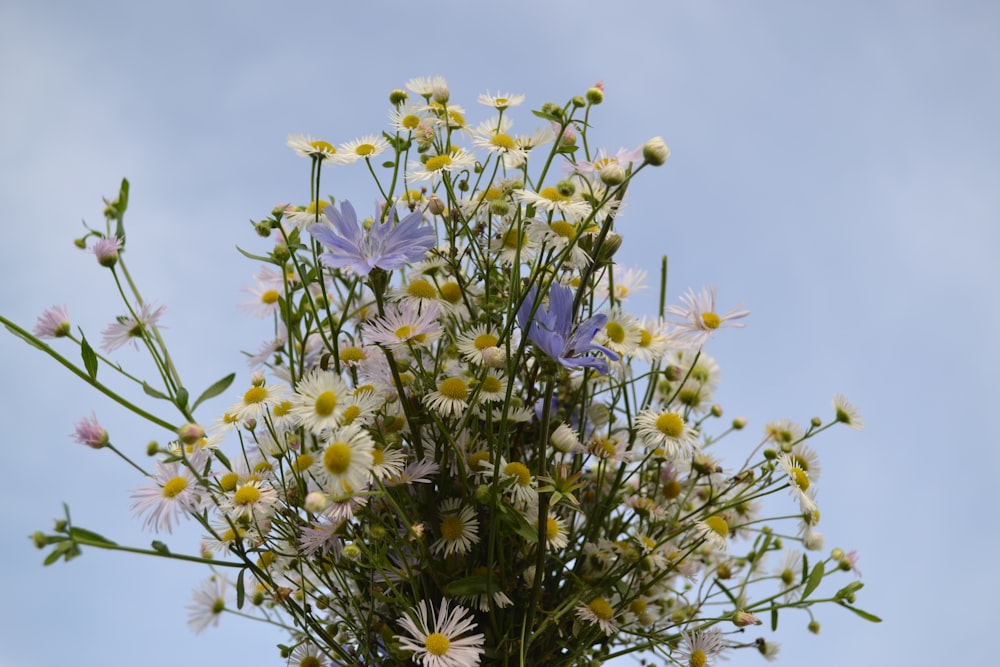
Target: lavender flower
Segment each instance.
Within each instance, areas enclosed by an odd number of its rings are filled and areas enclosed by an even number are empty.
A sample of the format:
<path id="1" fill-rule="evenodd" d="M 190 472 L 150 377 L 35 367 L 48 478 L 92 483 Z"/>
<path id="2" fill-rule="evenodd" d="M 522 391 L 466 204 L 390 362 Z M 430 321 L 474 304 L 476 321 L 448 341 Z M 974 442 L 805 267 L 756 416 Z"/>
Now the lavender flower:
<path id="1" fill-rule="evenodd" d="M 601 352 L 614 361 L 619 359 L 618 354 L 593 342 L 594 337 L 606 323 L 608 317 L 603 314 L 594 315 L 573 328 L 572 309 L 573 294 L 571 288 L 558 284 L 553 284 L 549 292 L 548 304 L 535 305 L 538 300 L 537 285 L 533 285 L 518 311 L 518 322 L 529 338 L 548 356 L 566 368 L 589 367 L 601 374 L 608 373 L 608 363 L 602 358 L 583 355 L 591 351 Z"/>
<path id="2" fill-rule="evenodd" d="M 358 220 L 355 210 L 348 201 L 343 200 L 340 212 L 333 206 L 328 206 L 323 212 L 331 221 L 336 231 L 320 224 L 314 224 L 309 229 L 310 234 L 325 245 L 330 251 L 320 256 L 321 263 L 334 268 L 347 268 L 359 276 L 366 276 L 375 268 L 391 271 L 422 260 L 436 241 L 435 231 L 427 226 L 421 226 L 422 212 L 416 211 L 395 223 L 395 207 L 391 208 L 385 222 L 374 221 L 367 235 Z"/>
<path id="3" fill-rule="evenodd" d="M 96 449 L 102 448 L 108 444 L 109 438 L 107 431 L 102 427 L 93 413 L 89 419 L 85 417 L 76 424 L 72 437 L 80 444 Z"/>

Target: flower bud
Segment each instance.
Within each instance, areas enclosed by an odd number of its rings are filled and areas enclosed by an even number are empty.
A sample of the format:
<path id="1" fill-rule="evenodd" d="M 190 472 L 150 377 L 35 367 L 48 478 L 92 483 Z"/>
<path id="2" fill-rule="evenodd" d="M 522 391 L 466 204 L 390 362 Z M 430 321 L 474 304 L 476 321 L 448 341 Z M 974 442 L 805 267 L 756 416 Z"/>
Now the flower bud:
<path id="1" fill-rule="evenodd" d="M 86 237 L 80 237 L 82 238 L 74 239 L 73 243 L 76 247 L 82 250 L 86 248 Z"/>
<path id="2" fill-rule="evenodd" d="M 555 188 L 559 195 L 565 197 L 571 197 L 576 191 L 576 186 L 570 179 L 565 179 L 556 183 Z"/>
<path id="3" fill-rule="evenodd" d="M 498 369 L 503 368 L 506 364 L 506 356 L 503 349 L 496 346 L 493 346 L 483 349 L 482 356 L 485 364 L 492 368 Z"/>
<path id="4" fill-rule="evenodd" d="M 579 96 L 574 96 L 571 100 L 572 105 L 576 108 L 581 108 L 586 105 L 586 101 L 583 97 Z"/>
<path id="5" fill-rule="evenodd" d="M 502 217 L 507 215 L 510 211 L 510 207 L 507 201 L 503 199 L 496 199 L 491 201 L 489 206 L 490 212 L 494 215 Z"/>
<path id="6" fill-rule="evenodd" d="M 450 91 L 444 79 L 435 81 L 432 90 L 432 99 L 439 104 L 446 104 L 450 98 Z"/>
<path id="7" fill-rule="evenodd" d="M 817 551 L 822 549 L 824 545 L 825 539 L 824 535 L 821 533 L 813 531 L 808 531 L 804 537 L 802 543 L 805 549 L 812 551 Z"/>
<path id="8" fill-rule="evenodd" d="M 736 626 L 741 628 L 750 626 L 751 625 L 759 625 L 763 622 L 753 614 L 743 611 L 734 612 L 733 622 Z"/>
<path id="9" fill-rule="evenodd" d="M 304 506 L 306 510 L 312 513 L 317 514 L 323 511 L 329 504 L 329 498 L 322 492 L 315 491 L 308 494 L 307 495 L 304 502 Z"/>
<path id="10" fill-rule="evenodd" d="M 619 185 L 625 181 L 627 177 L 627 172 L 618 162 L 605 165 L 599 171 L 600 180 L 607 185 L 612 186 Z"/>
<path id="11" fill-rule="evenodd" d="M 344 546 L 342 552 L 344 556 L 348 559 L 353 561 L 357 561 L 361 557 L 361 552 L 360 548 L 353 544 L 349 544 Z"/>
<path id="12" fill-rule="evenodd" d="M 823 425 L 822 424 L 822 420 L 818 417 L 813 417 L 810 422 L 812 427 L 814 428 L 818 428 Z"/>
<path id="13" fill-rule="evenodd" d="M 110 269 L 117 264 L 122 246 L 121 240 L 115 237 L 101 239 L 95 243 L 91 250 L 95 255 L 100 265 Z"/>
<path id="14" fill-rule="evenodd" d="M 440 215 L 445 212 L 446 208 L 445 202 L 439 198 L 436 194 L 432 194 L 428 199 L 428 211 L 433 215 Z"/>
<path id="15" fill-rule="evenodd" d="M 204 428 L 197 424 L 193 423 L 188 423 L 178 429 L 178 434 L 181 441 L 182 442 L 187 445 L 193 445 L 206 436 Z"/>
<path id="16" fill-rule="evenodd" d="M 747 424 L 747 419 L 744 417 L 738 417 L 733 419 L 732 426 L 733 430 L 742 430 Z"/>
<path id="17" fill-rule="evenodd" d="M 661 166 L 666 162 L 670 155 L 670 151 L 661 137 L 657 136 L 644 143 L 642 151 L 645 162 L 653 166 Z"/>
<path id="18" fill-rule="evenodd" d="M 252 386 L 257 387 L 262 387 L 265 383 L 265 376 L 263 372 L 259 370 L 252 372 L 251 378 L 251 382 Z"/>
<path id="19" fill-rule="evenodd" d="M 390 92 L 389 96 L 389 100 L 392 105 L 398 106 L 404 103 L 408 100 L 408 94 L 405 90 L 399 89 L 395 89 Z"/>
<path id="20" fill-rule="evenodd" d="M 586 101 L 592 105 L 598 105 L 603 102 L 604 96 L 603 84 L 599 82 L 586 91 Z"/>
<path id="21" fill-rule="evenodd" d="M 807 625 L 809 632 L 819 635 L 820 631 L 820 622 L 813 620 Z"/>
<path id="22" fill-rule="evenodd" d="M 481 484 L 476 487 L 475 492 L 475 496 L 478 502 L 484 504 L 488 504 L 491 498 L 491 494 L 489 486 L 485 484 Z"/>

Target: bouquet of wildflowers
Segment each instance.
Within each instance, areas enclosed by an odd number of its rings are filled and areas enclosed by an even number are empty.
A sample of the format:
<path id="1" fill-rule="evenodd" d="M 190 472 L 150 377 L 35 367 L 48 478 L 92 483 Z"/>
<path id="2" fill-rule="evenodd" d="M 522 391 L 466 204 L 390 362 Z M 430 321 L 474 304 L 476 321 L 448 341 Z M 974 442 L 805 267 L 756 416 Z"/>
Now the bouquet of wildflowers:
<path id="1" fill-rule="evenodd" d="M 823 548 L 815 490 L 821 467 L 808 441 L 834 424 L 863 425 L 855 408 L 837 396 L 829 420 L 771 422 L 734 465 L 718 458 L 718 442 L 741 434 L 745 420 L 724 420 L 713 400 L 720 369 L 704 348 L 720 329 L 740 327 L 748 311 L 719 309 L 714 289 L 691 290 L 667 306 L 665 259 L 661 269 L 659 311 L 651 316 L 630 313 L 629 297 L 643 287 L 646 273 L 614 261 L 622 240 L 615 225 L 634 179 L 669 159 L 662 139 L 614 152 L 594 144 L 592 111 L 604 98 L 600 83 L 564 105 L 545 103 L 535 112 L 535 128 L 515 134 L 513 117 L 524 96 L 480 94 L 484 120 L 474 126 L 440 77 L 413 80 L 390 94 L 389 129 L 338 146 L 306 136 L 291 136 L 288 145 L 310 165 L 311 200 L 300 206 L 280 206 L 254 227 L 269 243 L 255 275 L 250 312 L 272 323 L 265 346 L 247 356 L 253 374 L 234 389 L 234 373 L 194 396 L 181 382 L 159 327 L 165 310 L 143 300 L 124 262 L 128 182 L 105 208 L 106 226 L 78 240 L 109 270 L 127 311 L 104 331 L 99 354 L 60 306 L 44 312 L 31 333 L 4 318 L 7 328 L 155 427 L 169 442 L 149 445 L 148 464 L 116 446 L 94 416 L 79 423 L 75 438 L 85 445 L 114 452 L 145 476 L 132 498 L 134 512 L 153 532 L 168 533 L 179 520 L 197 521 L 205 535 L 201 546 L 178 554 L 158 539 L 147 549 L 121 546 L 66 519 L 33 539 L 51 562 L 75 557 L 87 546 L 203 562 L 213 570 L 192 603 L 190 623 L 198 631 L 234 610 L 288 628 L 281 656 L 298 667 L 325 665 L 588 665 L 633 652 L 698 667 L 741 647 L 774 658 L 778 645 L 753 628 L 792 610 L 808 614 L 811 630 L 819 629 L 810 608 L 826 601 L 878 621 L 852 604 L 862 584 L 851 578 L 833 593 L 817 594 L 828 575 L 856 572 L 854 553 L 813 554 Z M 347 168 L 367 169 L 374 183 L 358 202 L 322 197 L 321 182 Z M 154 415 L 103 383 L 106 374 L 119 374 L 168 407 L 171 417 Z M 111 359 L 127 343 L 148 351 L 160 376 L 154 381 L 135 377 Z M 198 421 L 195 409 L 216 396 L 231 395 L 229 406 Z M 76 345 L 82 362 L 74 362 L 44 341 L 57 337 Z M 777 518 L 764 518 L 765 498 L 776 494 Z"/>

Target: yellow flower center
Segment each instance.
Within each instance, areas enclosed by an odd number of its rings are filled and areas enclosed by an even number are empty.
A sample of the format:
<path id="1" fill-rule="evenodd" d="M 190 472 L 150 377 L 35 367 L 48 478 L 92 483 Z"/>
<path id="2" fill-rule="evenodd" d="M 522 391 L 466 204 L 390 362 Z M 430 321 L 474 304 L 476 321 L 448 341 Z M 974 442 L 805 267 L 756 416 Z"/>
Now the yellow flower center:
<path id="1" fill-rule="evenodd" d="M 354 346 L 348 346 L 340 349 L 340 358 L 342 362 L 353 363 L 361 362 L 367 358 L 364 352 L 361 348 Z"/>
<path id="2" fill-rule="evenodd" d="M 270 289 L 263 292 L 260 297 L 262 303 L 270 305 L 276 303 L 279 299 L 280 295 L 278 291 L 273 289 Z"/>
<path id="3" fill-rule="evenodd" d="M 424 642 L 428 652 L 435 656 L 441 656 L 446 654 L 450 647 L 450 640 L 442 634 L 436 632 L 428 635 Z"/>
<path id="4" fill-rule="evenodd" d="M 509 250 L 514 250 L 524 245 L 525 241 L 525 236 L 519 232 L 516 227 L 510 227 L 504 234 L 502 240 L 503 247 Z"/>
<path id="5" fill-rule="evenodd" d="M 484 378 L 484 379 L 481 385 L 483 392 L 490 393 L 498 393 L 502 388 L 502 382 L 496 377 L 489 375 Z"/>
<path id="6" fill-rule="evenodd" d="M 613 157 L 604 157 L 593 162 L 593 166 L 595 170 L 599 171 L 603 168 L 610 165 L 619 163 L 617 159 Z"/>
<path id="7" fill-rule="evenodd" d="M 423 279 L 418 279 L 410 282 L 406 289 L 407 295 L 420 299 L 434 299 L 437 295 L 437 291 L 433 285 L 428 281 Z"/>
<path id="8" fill-rule="evenodd" d="M 565 202 L 569 201 L 569 198 L 560 194 L 554 187 L 545 187 L 538 194 L 543 198 L 553 202 Z"/>
<path id="9" fill-rule="evenodd" d="M 235 488 L 238 482 L 238 475 L 234 472 L 227 472 L 219 478 L 220 488 L 224 491 L 229 491 Z"/>
<path id="10" fill-rule="evenodd" d="M 558 220 L 550 223 L 550 229 L 557 235 L 563 238 L 572 239 L 576 234 L 576 227 L 570 223 L 564 220 Z"/>
<path id="11" fill-rule="evenodd" d="M 315 399 L 314 407 L 316 414 L 321 417 L 327 417 L 331 415 L 335 409 L 338 402 L 336 394 L 331 391 L 324 391 Z"/>
<path id="12" fill-rule="evenodd" d="M 646 601 L 641 598 L 637 598 L 630 603 L 629 608 L 631 612 L 637 615 L 644 613 L 647 609 L 647 605 Z"/>
<path id="13" fill-rule="evenodd" d="M 505 467 L 503 471 L 506 475 L 516 477 L 519 485 L 523 487 L 529 486 L 530 482 L 530 471 L 525 465 L 519 462 L 511 462 Z"/>
<path id="14" fill-rule="evenodd" d="M 356 154 L 362 156 L 367 156 L 371 155 L 376 152 L 376 147 L 372 144 L 368 143 L 359 144 L 354 150 Z"/>
<path id="15" fill-rule="evenodd" d="M 499 109 L 505 109 L 508 103 L 508 99 L 503 97 L 498 97 L 494 99 L 494 106 Z"/>
<path id="16" fill-rule="evenodd" d="M 401 121 L 401 125 L 405 128 L 409 130 L 415 129 L 420 125 L 420 119 L 417 115 L 410 114 L 403 117 Z"/>
<path id="17" fill-rule="evenodd" d="M 321 667 L 321 661 L 316 657 L 311 655 L 307 655 L 299 661 L 299 667 Z"/>
<path id="18" fill-rule="evenodd" d="M 324 153 L 335 154 L 337 150 L 331 144 L 325 141 L 319 140 L 314 140 L 308 144 L 318 152 Z"/>
<path id="19" fill-rule="evenodd" d="M 479 351 L 496 346 L 499 341 L 498 337 L 491 334 L 481 334 L 474 339 L 473 344 Z"/>
<path id="20" fill-rule="evenodd" d="M 265 387 L 259 386 L 253 386 L 244 394 L 244 402 L 247 404 L 256 404 L 266 399 L 268 395 L 268 391 Z"/>
<path id="21" fill-rule="evenodd" d="M 187 479 L 181 476 L 175 476 L 163 485 L 162 490 L 162 494 L 164 498 L 174 498 L 186 489 L 188 485 Z"/>
<path id="22" fill-rule="evenodd" d="M 276 417 L 280 417 L 288 415 L 293 407 L 291 401 L 286 400 L 282 401 L 275 406 L 273 410 L 273 415 Z"/>
<path id="23" fill-rule="evenodd" d="M 605 458 L 609 458 L 616 455 L 615 442 L 608 438 L 601 438 L 596 443 L 596 450 L 599 455 Z"/>
<path id="24" fill-rule="evenodd" d="M 355 405 L 349 405 L 344 411 L 340 420 L 342 424 L 347 425 L 351 423 L 361 415 L 361 409 Z"/>
<path id="25" fill-rule="evenodd" d="M 804 471 L 797 467 L 790 470 L 790 477 L 795 486 L 802 491 L 808 490 L 810 483 L 808 476 Z"/>
<path id="26" fill-rule="evenodd" d="M 589 610 L 599 619 L 606 621 L 613 618 L 613 609 L 610 603 L 605 598 L 596 598 L 587 605 Z"/>
<path id="27" fill-rule="evenodd" d="M 516 145 L 515 141 L 508 135 L 503 133 L 498 133 L 492 137 L 490 143 L 495 146 L 501 149 L 508 150 L 514 149 Z"/>
<path id="28" fill-rule="evenodd" d="M 707 657 L 705 653 L 702 649 L 695 649 L 691 654 L 689 660 L 689 667 L 704 667 L 707 663 Z"/>
<path id="29" fill-rule="evenodd" d="M 727 523 L 722 517 L 715 515 L 705 519 L 705 524 L 714 532 L 723 537 L 727 537 L 729 533 L 729 528 Z"/>
<path id="30" fill-rule="evenodd" d="M 468 395 L 468 386 L 461 378 L 449 378 L 439 383 L 438 391 L 447 398 L 455 400 L 464 401 Z"/>
<path id="31" fill-rule="evenodd" d="M 495 186 L 492 186 L 483 191 L 480 196 L 481 200 L 489 201 L 491 202 L 496 200 L 500 198 L 503 194 L 503 190 Z"/>
<path id="32" fill-rule="evenodd" d="M 385 457 L 383 450 L 375 448 L 377 449 L 373 449 L 373 465 L 376 466 L 382 465 L 384 463 Z"/>
<path id="33" fill-rule="evenodd" d="M 468 457 L 469 465 L 472 470 L 475 471 L 481 470 L 481 463 L 489 460 L 489 456 L 488 452 L 482 451 L 472 452 Z"/>
<path id="34" fill-rule="evenodd" d="M 455 541 L 461 538 L 464 533 L 464 525 L 462 521 L 458 516 L 450 515 L 443 519 L 441 526 L 441 533 L 443 538 L 448 541 Z"/>
<path id="35" fill-rule="evenodd" d="M 551 517 L 547 517 L 546 526 L 546 537 L 549 541 L 553 540 L 558 536 L 559 532 L 559 526 L 556 520 Z"/>
<path id="36" fill-rule="evenodd" d="M 307 453 L 298 456 L 294 463 L 293 468 L 295 471 L 301 473 L 309 468 L 314 463 L 314 457 Z"/>
<path id="37" fill-rule="evenodd" d="M 447 169 L 452 163 L 452 158 L 447 155 L 439 155 L 428 159 L 425 164 L 426 171 L 439 171 Z"/>
<path id="38" fill-rule="evenodd" d="M 440 290 L 440 294 L 443 299 L 449 303 L 454 304 L 459 303 L 462 297 L 462 292 L 460 287 L 456 282 L 451 281 L 441 285 Z"/>
<path id="39" fill-rule="evenodd" d="M 248 484 L 238 489 L 234 495 L 234 502 L 239 505 L 251 505 L 259 500 L 261 495 L 259 490 L 255 485 Z"/>
<path id="40" fill-rule="evenodd" d="M 662 490 L 663 496 L 668 499 L 674 499 L 678 497 L 682 490 L 682 486 L 677 480 L 672 480 L 665 483 Z"/>
<path id="41" fill-rule="evenodd" d="M 394 333 L 396 337 L 403 341 L 407 341 L 411 340 L 418 343 L 423 342 L 426 338 L 426 334 L 421 333 L 413 335 L 413 329 L 408 325 L 404 325 L 396 329 Z"/>
<path id="42" fill-rule="evenodd" d="M 721 322 L 720 316 L 713 312 L 703 312 L 701 315 L 702 322 L 707 329 L 714 330 L 720 326 Z"/>
<path id="43" fill-rule="evenodd" d="M 621 343 L 625 340 L 626 333 L 624 328 L 619 322 L 607 322 L 606 329 L 607 336 L 613 343 Z"/>
<path id="44" fill-rule="evenodd" d="M 324 453 L 324 466 L 331 474 L 340 475 L 347 471 L 351 462 L 351 448 L 347 443 L 341 442 L 335 442 L 327 447 Z"/>
<path id="45" fill-rule="evenodd" d="M 663 434 L 670 438 L 679 438 L 684 433 L 684 423 L 682 418 L 678 415 L 671 412 L 660 414 L 656 421 L 656 428 Z"/>
<path id="46" fill-rule="evenodd" d="M 652 340 L 652 336 L 650 332 L 645 329 L 640 329 L 639 346 L 642 347 L 647 347 L 651 344 Z"/>

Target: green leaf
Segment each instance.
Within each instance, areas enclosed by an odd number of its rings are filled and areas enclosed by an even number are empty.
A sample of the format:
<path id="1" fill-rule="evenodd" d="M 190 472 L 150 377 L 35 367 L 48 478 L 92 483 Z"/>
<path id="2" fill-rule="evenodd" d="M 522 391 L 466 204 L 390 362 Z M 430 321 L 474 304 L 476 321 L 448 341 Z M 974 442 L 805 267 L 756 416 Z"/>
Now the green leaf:
<path id="1" fill-rule="evenodd" d="M 778 625 L 778 609 L 772 602 L 770 615 L 771 617 L 771 630 L 776 632 Z"/>
<path id="2" fill-rule="evenodd" d="M 809 568 L 808 559 L 804 552 L 802 556 L 801 584 L 805 584 L 809 572 Z"/>
<path id="3" fill-rule="evenodd" d="M 803 589 L 802 599 L 806 599 L 819 585 L 823 578 L 824 574 L 824 566 L 822 561 L 817 563 L 810 573 L 804 591 Z"/>
<path id="4" fill-rule="evenodd" d="M 166 400 L 170 400 L 170 397 L 163 393 L 155 389 L 145 381 L 142 385 L 144 393 L 152 397 Z"/>
<path id="5" fill-rule="evenodd" d="M 166 544 L 158 540 L 154 540 L 151 544 L 151 548 L 158 553 L 166 555 L 170 555 L 170 551 Z"/>
<path id="6" fill-rule="evenodd" d="M 236 604 L 238 609 L 242 609 L 245 599 L 245 591 L 244 576 L 247 568 L 242 568 L 239 573 L 236 585 L 237 599 Z"/>
<path id="7" fill-rule="evenodd" d="M 862 589 L 865 585 L 859 581 L 855 581 L 850 583 L 841 589 L 835 594 L 834 598 L 838 600 L 846 599 L 851 595 Z"/>
<path id="8" fill-rule="evenodd" d="M 117 208 L 120 215 L 124 213 L 127 208 L 129 197 L 130 184 L 127 178 L 123 178 L 121 183 L 120 190 L 117 202 Z"/>
<path id="9" fill-rule="evenodd" d="M 189 395 L 188 391 L 183 387 L 178 387 L 175 399 L 175 403 L 180 410 L 185 410 L 188 401 Z"/>
<path id="10" fill-rule="evenodd" d="M 91 380 L 96 380 L 98 365 L 98 360 L 96 354 L 85 337 L 83 337 L 81 341 L 81 355 L 86 370 Z"/>
<path id="11" fill-rule="evenodd" d="M 208 399 L 219 395 L 226 391 L 233 382 L 235 378 L 235 373 L 232 373 L 219 380 L 202 392 L 192 406 L 192 411 L 198 407 L 202 402 Z"/>
<path id="12" fill-rule="evenodd" d="M 881 623 L 882 619 L 875 615 L 865 611 L 842 602 L 841 601 L 841 606 L 852 611 L 864 619 L 874 623 Z"/>
<path id="13" fill-rule="evenodd" d="M 69 537 L 75 540 L 81 539 L 85 541 L 96 545 L 101 544 L 109 546 L 117 546 L 116 543 L 96 533 L 82 528 L 74 527 L 70 527 L 68 533 Z"/>
<path id="14" fill-rule="evenodd" d="M 216 449 L 215 454 L 216 458 L 220 461 L 227 470 L 232 470 L 232 466 L 230 462 L 226 456 L 220 451 Z"/>
<path id="15" fill-rule="evenodd" d="M 735 606 L 738 607 L 740 606 L 735 596 L 729 591 L 727 587 L 722 584 L 720 580 L 716 579 L 715 583 L 724 593 Z"/>
<path id="16" fill-rule="evenodd" d="M 264 262 L 270 264 L 275 264 L 274 260 L 270 258 L 263 256 L 253 254 L 243 250 L 236 245 L 236 249 L 247 258 L 255 260 Z"/>
<path id="17" fill-rule="evenodd" d="M 43 343 L 38 339 L 28 334 L 5 323 L 5 328 L 19 338 L 30 345 L 44 351 L 49 349 L 47 345 Z"/>
<path id="18" fill-rule="evenodd" d="M 498 582 L 494 579 L 491 586 L 490 581 L 492 576 L 488 573 L 482 573 L 463 578 L 449 583 L 445 587 L 445 592 L 449 595 L 454 596 L 477 595 L 485 594 L 490 590 L 496 592 L 498 589 Z"/>

